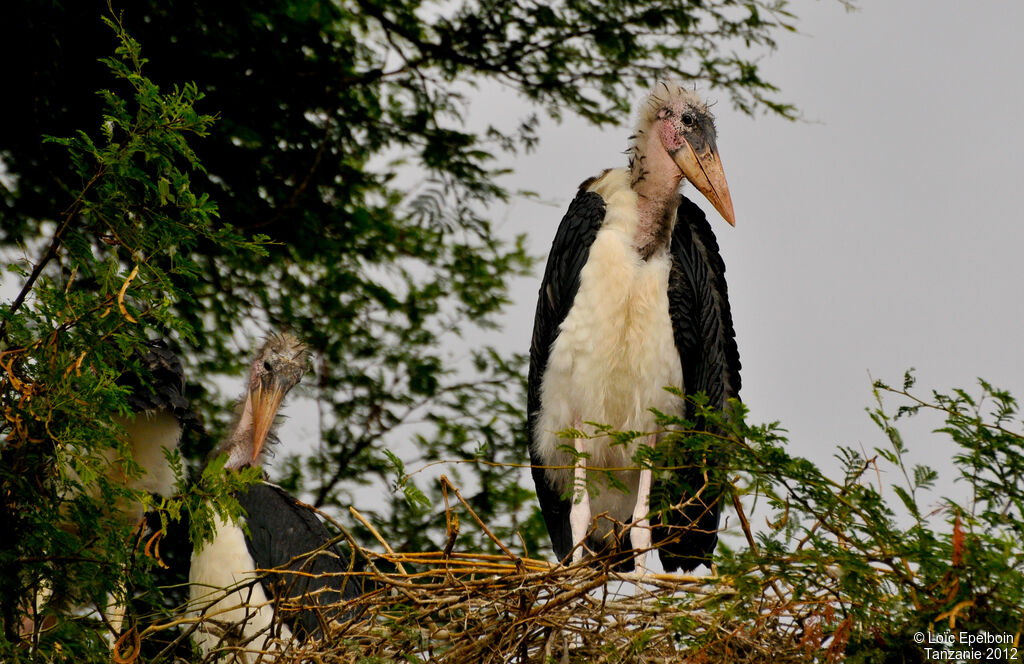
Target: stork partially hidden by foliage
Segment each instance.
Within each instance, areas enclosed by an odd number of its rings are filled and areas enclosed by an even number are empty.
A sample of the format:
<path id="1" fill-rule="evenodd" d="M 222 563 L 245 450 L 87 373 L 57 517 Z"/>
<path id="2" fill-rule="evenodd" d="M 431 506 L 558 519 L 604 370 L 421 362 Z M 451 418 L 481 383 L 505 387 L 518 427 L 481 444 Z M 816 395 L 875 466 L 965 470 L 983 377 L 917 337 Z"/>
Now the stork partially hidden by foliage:
<path id="1" fill-rule="evenodd" d="M 684 177 L 702 193 L 731 226 L 736 219 L 718 151 L 712 114 L 697 95 L 672 84 L 659 84 L 641 110 L 628 169 L 610 169 L 584 182 L 557 229 L 540 289 L 531 348 L 528 403 L 532 471 L 545 521 L 558 559 L 580 560 L 585 549 L 596 555 L 610 554 L 624 570 L 634 566 L 620 527 L 627 525 L 638 572 L 646 572 L 646 551 L 657 546 L 665 571 L 690 570 L 709 561 L 717 541 L 720 508 L 715 490 L 706 490 L 700 454 L 695 467 L 673 471 L 672 483 L 688 487 L 687 495 L 672 495 L 673 508 L 649 518 L 653 477 L 650 468 L 640 469 L 633 458 L 640 445 L 656 445 L 655 416 L 649 409 L 693 418 L 694 405 L 663 390 L 667 386 L 679 387 L 688 395 L 707 394 L 710 405 L 723 410 L 729 398 L 738 398 L 740 362 L 735 342 L 722 261 L 714 235 L 701 209 L 680 194 Z M 583 431 L 585 422 L 603 423 L 617 430 L 649 432 L 627 445 L 612 445 L 608 436 L 560 439 L 557 432 L 570 428 Z M 610 469 L 615 481 L 599 469 Z"/>
<path id="2" fill-rule="evenodd" d="M 244 525 L 220 521 L 213 541 L 194 551 L 190 573 L 190 614 L 202 620 L 193 638 L 205 654 L 222 647 L 256 653 L 277 651 L 294 637 L 300 641 L 321 636 L 330 620 L 343 617 L 342 602 L 359 594 L 356 583 L 345 574 L 351 571 L 349 558 L 328 544 L 333 538 L 312 508 L 296 500 L 281 488 L 267 482 L 258 482 L 236 496 L 245 514 Z M 277 442 L 273 429 L 277 413 L 286 394 L 299 382 L 310 364 L 306 347 L 294 337 L 284 334 L 270 337 L 253 361 L 249 381 L 233 431 L 214 453 L 215 458 L 226 455 L 225 469 L 232 470 L 261 466 L 269 448 Z M 258 656 L 240 657 L 239 661 L 257 660 Z M 262 661 L 273 661 L 273 657 L 264 656 Z"/>
<path id="3" fill-rule="evenodd" d="M 127 390 L 126 400 L 132 411 L 126 415 L 113 415 L 112 420 L 124 430 L 124 447 L 100 447 L 99 452 L 105 462 L 103 481 L 122 488 L 169 498 L 177 491 L 177 472 L 170 459 L 176 458 L 184 426 L 196 427 L 200 424 L 185 396 L 185 376 L 181 361 L 164 340 L 148 340 L 131 359 L 137 370 L 128 370 L 119 377 L 118 384 Z M 56 623 L 53 614 L 80 611 L 84 597 L 73 597 L 80 589 L 52 597 L 51 584 L 45 580 L 30 604 L 29 615 L 22 623 L 21 634 L 26 637 L 38 629 L 48 629 Z M 129 589 L 119 577 L 101 610 L 116 635 L 120 633 L 125 620 Z M 146 510 L 146 502 L 123 497 L 103 507 L 110 507 L 111 517 L 125 526 L 139 525 Z M 81 487 L 81 492 L 97 501 L 101 500 L 100 483 L 95 481 L 86 485 L 72 469 L 69 473 Z M 50 620 L 36 621 L 44 605 L 49 605 Z M 75 533 L 78 528 L 65 520 L 61 528 Z M 64 497 L 70 503 L 80 492 L 76 489 Z"/>
<path id="4" fill-rule="evenodd" d="M 130 488 L 144 490 L 166 498 L 173 496 L 176 490 L 175 470 L 167 457 L 177 451 L 184 426 L 198 427 L 198 419 L 185 397 L 185 377 L 181 361 L 161 339 L 146 342 L 146 352 L 141 356 L 143 369 L 151 375 L 145 384 L 136 374 L 126 373 L 119 382 L 130 390 L 127 399 L 133 411 L 130 416 L 117 416 L 113 419 L 125 429 L 132 458 L 142 468 L 143 474 L 133 479 L 122 475 L 121 482 Z M 135 504 L 128 510 L 131 520 L 138 521 L 142 516 L 142 504 Z M 111 458 L 111 474 L 119 470 L 115 459 Z"/>

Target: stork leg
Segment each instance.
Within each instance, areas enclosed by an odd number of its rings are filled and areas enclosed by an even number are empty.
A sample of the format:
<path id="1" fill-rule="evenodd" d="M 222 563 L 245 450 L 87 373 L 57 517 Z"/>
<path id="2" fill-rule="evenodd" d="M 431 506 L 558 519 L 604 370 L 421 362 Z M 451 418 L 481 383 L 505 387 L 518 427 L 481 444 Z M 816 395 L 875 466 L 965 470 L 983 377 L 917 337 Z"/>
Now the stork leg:
<path id="1" fill-rule="evenodd" d="M 573 442 L 577 454 L 574 466 L 573 498 L 569 516 L 573 547 L 572 562 L 579 562 L 582 558 L 585 546 L 585 541 L 591 519 L 591 510 L 589 494 L 587 487 L 586 459 L 582 456 L 584 451 L 584 440 L 576 438 Z M 578 428 L 578 424 L 573 425 Z"/>
<path id="2" fill-rule="evenodd" d="M 106 600 L 105 614 L 111 626 L 115 638 L 120 635 L 125 622 L 127 609 L 126 605 L 119 600 L 114 592 L 107 593 Z M 117 593 L 124 593 L 125 589 L 122 583 L 118 581 L 117 586 Z"/>
<path id="3" fill-rule="evenodd" d="M 642 577 L 647 572 L 646 563 L 646 558 L 651 547 L 652 541 L 650 522 L 647 516 L 649 512 L 650 495 L 652 484 L 652 469 L 643 467 L 640 472 L 638 487 L 630 531 L 630 540 L 632 549 L 637 552 L 635 559 L 635 572 Z M 656 441 L 654 436 L 649 436 L 647 444 L 653 446 Z"/>

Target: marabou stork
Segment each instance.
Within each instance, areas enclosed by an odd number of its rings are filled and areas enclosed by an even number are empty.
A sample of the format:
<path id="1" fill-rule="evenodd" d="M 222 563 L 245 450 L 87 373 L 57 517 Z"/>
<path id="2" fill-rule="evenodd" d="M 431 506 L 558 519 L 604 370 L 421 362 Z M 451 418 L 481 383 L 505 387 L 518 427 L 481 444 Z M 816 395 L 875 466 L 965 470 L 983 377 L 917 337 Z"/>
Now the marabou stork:
<path id="1" fill-rule="evenodd" d="M 128 474 L 119 459 L 117 450 L 110 447 L 101 451 L 107 463 L 105 474 L 107 480 L 129 489 L 145 491 L 165 498 L 174 496 L 176 477 L 167 455 L 177 450 L 185 426 L 198 426 L 199 422 L 184 394 L 185 379 L 181 361 L 164 340 L 145 341 L 144 349 L 136 357 L 146 377 L 128 370 L 118 380 L 118 385 L 127 389 L 127 400 L 132 412 L 128 415 L 115 415 L 111 418 L 124 430 L 126 446 L 131 459 L 141 468 L 141 474 Z M 120 632 L 127 608 L 122 600 L 128 589 L 118 581 L 116 592 L 108 594 L 106 603 L 102 610 L 115 632 Z M 121 500 L 115 506 L 113 516 L 125 524 L 141 524 L 145 506 L 141 501 Z M 30 612 L 37 616 L 43 605 L 52 602 L 49 584 L 43 584 L 31 606 Z M 30 617 L 24 621 L 21 632 L 24 636 L 37 629 L 47 629 L 53 623 L 44 622 L 37 626 L 35 619 Z M 86 488 L 87 494 L 99 498 L 96 486 Z M 67 603 L 69 599 L 62 597 L 57 600 L 58 605 Z M 61 527 L 72 529 L 70 523 Z"/>
<path id="2" fill-rule="evenodd" d="M 144 471 L 139 477 L 126 477 L 111 457 L 111 474 L 119 474 L 122 483 L 129 488 L 143 490 L 166 498 L 175 494 L 175 473 L 165 454 L 178 449 L 184 426 L 197 426 L 198 420 L 184 395 L 185 379 L 181 361 L 162 340 L 146 341 L 146 349 L 141 357 L 143 370 L 151 374 L 145 387 L 137 374 L 126 372 L 118 382 L 129 389 L 127 400 L 132 409 L 131 416 L 115 416 L 114 420 L 125 430 L 132 458 Z M 143 505 L 137 503 L 126 509 L 127 514 L 137 522 L 142 516 Z"/>
<path id="3" fill-rule="evenodd" d="M 145 381 L 137 374 L 130 372 L 123 374 L 117 383 L 129 389 L 127 400 L 133 412 L 128 416 L 115 415 L 112 419 L 124 429 L 132 460 L 141 467 L 142 473 L 136 476 L 126 475 L 112 448 L 103 452 L 110 463 L 106 475 L 129 489 L 141 490 L 166 498 L 176 494 L 176 475 L 167 455 L 177 452 L 184 426 L 198 427 L 199 421 L 185 396 L 185 377 L 180 359 L 162 339 L 146 341 L 141 358 L 142 370 L 149 374 Z M 126 606 L 110 594 L 105 612 L 115 633 L 120 632 L 126 614 Z M 137 500 L 117 505 L 122 518 L 129 523 L 141 523 L 144 514 L 145 505 Z M 127 588 L 120 588 L 121 593 L 127 593 Z"/>
<path id="4" fill-rule="evenodd" d="M 333 538 L 312 508 L 298 501 L 281 488 L 264 480 L 235 495 L 245 513 L 244 525 L 219 520 L 214 539 L 193 552 L 190 573 L 190 615 L 202 619 L 193 639 L 205 654 L 225 645 L 254 652 L 278 650 L 294 636 L 298 640 L 320 636 L 329 621 L 346 617 L 337 607 L 343 601 L 359 595 L 358 585 L 344 574 L 351 571 L 348 560 L 327 544 Z M 249 466 L 260 467 L 269 448 L 278 442 L 272 429 L 282 400 L 307 371 L 310 360 L 306 346 L 289 334 L 271 336 L 252 362 L 250 377 L 233 431 L 215 451 L 213 456 L 227 455 L 225 468 L 237 470 Z"/>
<path id="5" fill-rule="evenodd" d="M 638 469 L 632 458 L 641 444 L 655 445 L 656 433 L 636 438 L 628 445 L 611 445 L 608 436 L 564 441 L 556 433 L 569 428 L 585 431 L 584 422 L 607 424 L 621 431 L 654 432 L 656 420 L 651 408 L 692 418 L 695 406 L 663 390 L 666 385 L 680 387 L 688 395 L 705 392 L 714 408 L 726 408 L 728 398 L 738 398 L 740 362 L 734 336 L 722 261 L 712 229 L 701 209 L 680 194 L 683 178 L 693 184 L 730 224 L 734 226 L 733 206 L 717 149 L 713 117 L 698 95 L 673 84 L 659 84 L 642 108 L 632 143 L 628 168 L 610 169 L 583 182 L 556 232 L 540 288 L 531 347 L 528 406 L 532 471 L 542 511 L 558 559 L 581 560 L 585 548 L 595 554 L 611 554 L 623 571 L 634 567 L 618 525 L 627 525 L 638 573 L 646 572 L 646 551 L 657 546 L 665 571 L 690 570 L 708 562 L 716 544 L 720 507 L 714 490 L 705 490 L 700 458 L 694 469 L 676 471 L 674 481 L 691 489 L 662 520 L 657 514 L 648 519 L 653 472 Z M 626 468 L 613 473 L 629 492 L 611 486 L 605 473 L 587 468 Z M 576 455 L 560 447 L 575 447 Z"/>

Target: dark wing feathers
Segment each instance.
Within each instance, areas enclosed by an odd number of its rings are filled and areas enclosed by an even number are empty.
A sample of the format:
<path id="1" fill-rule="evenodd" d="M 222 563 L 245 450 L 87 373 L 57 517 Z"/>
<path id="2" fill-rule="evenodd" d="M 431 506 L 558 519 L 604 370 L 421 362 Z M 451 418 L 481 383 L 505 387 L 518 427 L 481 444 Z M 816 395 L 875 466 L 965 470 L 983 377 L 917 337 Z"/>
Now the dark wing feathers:
<path id="1" fill-rule="evenodd" d="M 722 410 L 729 398 L 737 398 L 741 387 L 739 359 L 728 296 L 724 265 L 715 236 L 702 210 L 684 197 L 679 207 L 677 223 L 673 234 L 671 249 L 673 263 L 669 287 L 670 310 L 676 342 L 683 368 L 685 391 L 691 395 L 701 391 L 708 395 L 711 405 Z"/>
<path id="2" fill-rule="evenodd" d="M 669 304 L 675 339 L 683 371 L 685 393 L 690 395 L 702 392 L 708 396 L 710 405 L 720 410 L 725 408 L 729 398 L 738 398 L 741 385 L 739 357 L 728 299 L 724 264 L 712 229 L 703 212 L 692 201 L 682 198 L 671 244 L 673 263 L 669 279 Z M 716 545 L 721 507 L 717 487 L 708 486 L 702 495 L 680 511 L 667 511 L 664 527 L 655 530 L 655 543 L 661 541 L 659 553 L 666 571 L 689 570 L 701 564 L 707 564 Z M 693 465 L 694 469 L 678 472 L 672 481 L 688 488 L 691 494 L 704 486 L 703 458 L 684 458 L 680 465 Z M 686 417 L 693 420 L 694 406 L 687 401 Z M 665 488 L 656 486 L 653 492 L 665 494 Z M 704 429 L 704 423 L 697 421 L 697 426 Z M 661 523 L 657 515 L 654 522 Z"/>
<path id="3" fill-rule="evenodd" d="M 185 377 L 181 361 L 163 339 L 146 341 L 146 350 L 140 357 L 143 370 L 150 374 L 144 379 L 132 372 L 124 373 L 117 383 L 130 389 L 127 401 L 135 412 L 144 412 L 164 409 L 176 416 L 183 426 L 198 426 L 199 422 L 185 395 Z"/>
<path id="4" fill-rule="evenodd" d="M 261 580 L 275 606 L 275 615 L 285 622 L 299 639 L 321 636 L 330 620 L 342 620 L 350 617 L 341 609 L 342 601 L 361 595 L 362 590 L 355 577 L 341 575 L 350 571 L 350 557 L 333 547 L 323 548 L 333 537 L 311 508 L 301 504 L 283 489 L 268 483 L 256 483 L 236 496 L 247 515 L 246 522 L 249 532 L 246 538 L 247 548 L 259 570 L 281 569 L 304 573 L 270 572 Z"/>
<path id="5" fill-rule="evenodd" d="M 530 352 L 530 363 L 528 385 L 528 421 L 532 470 L 539 501 L 556 556 L 561 560 L 571 552 L 572 545 L 569 521 L 570 501 L 549 487 L 544 469 L 536 467 L 542 464 L 533 447 L 533 435 L 541 405 L 541 384 L 552 344 L 557 336 L 559 327 L 568 314 L 579 287 L 580 273 L 588 258 L 590 248 L 602 224 L 605 214 L 605 203 L 599 194 L 581 190 L 572 202 L 558 227 L 548 258 L 539 293 Z"/>

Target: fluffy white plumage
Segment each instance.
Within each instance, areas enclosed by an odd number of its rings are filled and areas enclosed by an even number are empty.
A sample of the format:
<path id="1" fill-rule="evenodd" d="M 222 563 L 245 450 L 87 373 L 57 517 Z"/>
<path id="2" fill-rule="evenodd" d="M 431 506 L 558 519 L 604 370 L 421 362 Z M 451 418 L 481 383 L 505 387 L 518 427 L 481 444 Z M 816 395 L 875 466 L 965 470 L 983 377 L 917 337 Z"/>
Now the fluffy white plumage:
<path id="1" fill-rule="evenodd" d="M 633 246 L 638 220 L 637 195 L 630 186 L 630 173 L 625 168 L 608 171 L 588 188 L 602 196 L 607 204 L 605 221 L 591 247 L 588 261 L 580 275 L 580 285 L 572 309 L 558 330 L 542 385 L 543 405 L 536 448 L 546 465 L 573 466 L 573 456 L 557 448 L 572 442 L 558 437 L 556 432 L 586 421 L 608 424 L 620 430 L 653 431 L 655 422 L 650 406 L 669 413 L 679 410 L 679 400 L 662 388 L 668 385 L 682 387 L 682 371 L 675 348 L 667 298 L 670 257 L 665 247 L 644 261 Z M 628 522 L 634 512 L 639 470 L 617 472 L 617 478 L 629 488 L 630 494 L 607 488 L 604 474 L 591 471 L 588 477 L 597 491 L 590 496 L 592 514 L 607 512 L 619 522 Z M 601 438 L 584 441 L 588 467 L 613 468 L 635 466 L 632 457 L 643 440 L 637 439 L 629 446 L 613 446 Z M 573 470 L 547 471 L 557 491 L 566 491 L 572 480 Z M 599 520 L 597 535 L 604 536 L 613 526 L 606 520 Z"/>
<path id="2" fill-rule="evenodd" d="M 125 429 L 130 447 L 132 458 L 144 471 L 141 476 L 129 478 L 121 473 L 119 464 L 115 462 L 113 450 L 107 450 L 106 455 L 110 461 L 110 474 L 118 476 L 123 484 L 128 488 L 144 491 L 166 497 L 174 496 L 176 479 L 173 469 L 164 453 L 178 450 L 182 432 L 181 422 L 171 413 L 162 409 L 153 411 L 140 412 L 128 417 L 115 417 L 116 421 Z M 130 520 L 137 521 L 143 516 L 143 505 L 134 502 L 126 511 Z"/>
<path id="3" fill-rule="evenodd" d="M 193 641 L 204 654 L 228 644 L 238 644 L 243 650 L 251 652 L 251 660 L 255 661 L 258 652 L 275 653 L 291 640 L 291 632 L 283 622 L 274 620 L 274 610 L 255 571 L 258 567 L 249 553 L 242 528 L 233 523 L 218 520 L 215 538 L 193 553 L 189 576 L 191 598 L 187 614 L 190 619 L 203 619 L 193 635 Z M 249 662 L 250 657 L 243 654 L 238 661 Z M 263 661 L 273 661 L 272 657 L 264 657 Z"/>

